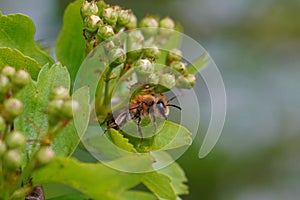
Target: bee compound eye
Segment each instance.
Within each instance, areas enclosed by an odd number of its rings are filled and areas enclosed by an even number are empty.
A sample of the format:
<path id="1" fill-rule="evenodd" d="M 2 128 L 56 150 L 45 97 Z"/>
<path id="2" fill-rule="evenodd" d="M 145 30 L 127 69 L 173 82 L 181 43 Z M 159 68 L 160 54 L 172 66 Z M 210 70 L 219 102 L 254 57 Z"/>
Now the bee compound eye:
<path id="1" fill-rule="evenodd" d="M 163 102 L 162 101 L 158 101 L 157 104 L 157 109 L 160 115 L 166 119 L 167 117 L 165 111 L 165 107 Z"/>
<path id="2" fill-rule="evenodd" d="M 160 108 L 164 108 L 164 103 L 162 101 L 158 101 L 157 104 Z"/>

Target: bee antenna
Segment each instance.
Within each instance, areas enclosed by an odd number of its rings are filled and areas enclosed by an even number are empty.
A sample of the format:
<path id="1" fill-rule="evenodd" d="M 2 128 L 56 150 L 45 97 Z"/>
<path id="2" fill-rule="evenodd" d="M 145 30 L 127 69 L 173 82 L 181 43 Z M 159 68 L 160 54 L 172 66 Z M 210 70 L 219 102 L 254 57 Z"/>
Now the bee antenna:
<path id="1" fill-rule="evenodd" d="M 177 109 L 181 110 L 181 107 L 178 106 L 173 104 L 169 104 L 166 106 L 169 106 L 177 108 Z"/>
<path id="2" fill-rule="evenodd" d="M 176 95 L 172 97 L 168 100 L 167 99 L 167 103 L 168 103 L 176 98 L 177 96 Z"/>

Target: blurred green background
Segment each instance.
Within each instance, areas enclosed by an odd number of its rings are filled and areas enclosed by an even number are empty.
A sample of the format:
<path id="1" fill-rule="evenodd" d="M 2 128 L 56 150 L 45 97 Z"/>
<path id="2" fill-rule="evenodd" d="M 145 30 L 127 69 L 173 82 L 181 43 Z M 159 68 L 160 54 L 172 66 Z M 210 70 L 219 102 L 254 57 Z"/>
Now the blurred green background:
<path id="1" fill-rule="evenodd" d="M 184 0 L 150 0 L 146 1 L 126 0 L 106 0 L 111 4 L 119 4 L 133 10 L 139 18 L 148 13 L 153 13 L 163 16 L 171 16 L 183 25 L 185 33 L 199 42 L 211 55 L 222 74 L 225 83 L 228 101 L 228 109 L 226 123 L 221 137 L 213 151 L 203 159 L 198 159 L 198 153 L 210 115 L 208 111 L 210 99 L 204 96 L 201 105 L 204 111 L 201 115 L 203 122 L 197 137 L 192 146 L 179 160 L 189 179 L 190 194 L 182 198 L 190 200 L 202 199 L 207 200 L 280 200 L 285 199 L 292 200 L 300 199 L 300 89 L 299 83 L 300 75 L 300 0 Z M 3 14 L 16 13 L 25 13 L 33 19 L 37 27 L 36 39 L 41 40 L 43 45 L 53 47 L 62 24 L 62 18 L 64 7 L 70 2 L 66 0 L 28 0 L 24 1 L 14 0 L 0 0 L 0 7 Z"/>

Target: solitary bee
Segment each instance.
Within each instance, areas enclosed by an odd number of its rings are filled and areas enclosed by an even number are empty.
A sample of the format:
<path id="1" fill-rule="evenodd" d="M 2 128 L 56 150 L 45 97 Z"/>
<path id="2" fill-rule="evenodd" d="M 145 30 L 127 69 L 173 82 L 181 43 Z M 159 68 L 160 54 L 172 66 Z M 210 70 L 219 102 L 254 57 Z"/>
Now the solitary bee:
<path id="1" fill-rule="evenodd" d="M 141 120 L 147 117 L 149 117 L 153 123 L 155 132 L 157 127 L 156 117 L 161 117 L 166 120 L 169 113 L 169 106 L 171 106 L 181 110 L 179 106 L 168 103 L 176 97 L 166 100 L 166 96 L 162 94 L 157 97 L 153 95 L 146 94 L 144 95 L 137 95 L 132 99 L 130 101 L 128 107 L 123 108 L 112 113 L 107 116 L 103 123 L 107 123 L 107 129 L 112 128 L 117 130 L 128 122 L 135 120 L 137 123 L 137 128 L 139 135 L 143 138 L 141 126 Z"/>

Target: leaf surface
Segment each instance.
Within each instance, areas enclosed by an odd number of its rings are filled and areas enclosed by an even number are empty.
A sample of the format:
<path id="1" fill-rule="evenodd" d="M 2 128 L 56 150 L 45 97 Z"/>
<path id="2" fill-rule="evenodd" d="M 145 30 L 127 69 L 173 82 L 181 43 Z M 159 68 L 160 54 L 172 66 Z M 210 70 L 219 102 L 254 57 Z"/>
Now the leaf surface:
<path id="1" fill-rule="evenodd" d="M 0 12 L 0 47 L 8 47 L 19 50 L 21 52 L 25 55 L 30 57 L 34 59 L 42 66 L 48 63 L 51 65 L 53 62 L 52 58 L 43 51 L 37 45 L 34 40 L 34 35 L 36 30 L 33 21 L 29 17 L 22 14 L 15 14 L 3 16 Z"/>
<path id="2" fill-rule="evenodd" d="M 195 74 L 196 73 L 202 68 L 209 62 L 209 56 L 207 52 L 204 53 L 196 59 L 193 63 L 189 64 L 187 68 L 188 68 L 188 72 L 191 74 Z"/>
<path id="3" fill-rule="evenodd" d="M 176 196 L 174 191 L 172 188 L 171 183 L 171 179 L 163 174 L 155 172 L 151 172 L 149 173 L 148 173 L 143 177 L 142 182 L 148 189 L 159 197 L 162 198 L 171 200 L 175 200 L 176 198 Z"/>
<path id="4" fill-rule="evenodd" d="M 56 46 L 56 54 L 57 58 L 63 65 L 67 66 L 70 73 L 71 81 L 73 83 L 75 79 L 78 70 L 81 64 L 85 57 L 85 41 L 84 37 L 82 33 L 83 29 L 83 24 L 82 19 L 80 13 L 80 8 L 84 1 L 82 0 L 78 0 L 70 3 L 65 11 L 63 21 L 63 26 L 57 41 Z"/>
<path id="5" fill-rule="evenodd" d="M 41 67 L 39 63 L 33 59 L 27 56 L 26 56 L 21 52 L 19 50 L 6 47 L 0 47 L 0 67 L 6 66 L 7 65 L 12 66 L 17 69 L 24 69 L 30 74 L 32 79 L 35 80 L 37 79 L 38 74 L 41 69 Z"/>
<path id="6" fill-rule="evenodd" d="M 166 121 L 162 129 L 155 135 L 153 139 L 153 143 L 151 147 L 151 150 L 163 150 L 172 149 L 187 145 L 191 145 L 192 141 L 191 134 L 189 130 L 184 127 L 180 125 L 170 121 Z"/>
<path id="7" fill-rule="evenodd" d="M 53 182 L 65 184 L 73 187 L 77 189 L 83 193 L 94 199 L 101 199 L 114 200 L 121 199 L 117 196 L 123 192 L 135 186 L 139 183 L 141 179 L 141 175 L 137 174 L 130 174 L 114 170 L 100 163 L 81 163 L 72 158 L 67 158 L 57 157 L 53 162 L 46 166 L 40 169 L 35 171 L 33 175 L 33 183 L 36 185 Z"/>
<path id="8" fill-rule="evenodd" d="M 26 148 L 25 165 L 27 164 L 33 154 L 39 146 L 39 142 L 38 141 L 42 135 L 46 133 L 48 129 L 48 119 L 47 112 L 49 101 L 49 96 L 52 89 L 56 86 L 63 86 L 69 88 L 70 86 L 70 80 L 68 70 L 60 64 L 56 64 L 50 67 L 47 64 L 40 72 L 36 84 L 32 83 L 30 84 L 18 94 L 18 98 L 24 103 L 24 110 L 21 116 L 16 120 L 15 125 L 16 129 L 24 132 L 28 140 L 34 140 L 28 144 Z M 74 121 L 71 121 L 58 135 L 52 143 L 52 146 L 57 155 L 68 156 L 72 153 L 78 144 L 80 137 L 85 130 L 88 122 L 89 112 L 89 105 L 88 107 L 89 100 L 88 89 L 80 90 L 78 94 L 74 93 L 74 96 L 78 96 L 77 101 L 82 104 L 79 117 L 77 126 L 75 126 Z"/>

